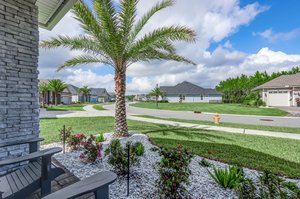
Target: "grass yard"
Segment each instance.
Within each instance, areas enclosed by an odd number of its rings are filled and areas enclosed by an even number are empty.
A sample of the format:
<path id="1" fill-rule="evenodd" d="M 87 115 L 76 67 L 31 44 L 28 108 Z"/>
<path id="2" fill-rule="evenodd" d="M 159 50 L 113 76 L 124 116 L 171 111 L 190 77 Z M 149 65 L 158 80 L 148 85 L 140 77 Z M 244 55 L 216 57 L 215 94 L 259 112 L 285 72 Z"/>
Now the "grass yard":
<path id="1" fill-rule="evenodd" d="M 159 103 L 158 107 L 157 108 L 156 103 L 150 102 L 138 102 L 140 103 L 131 104 L 131 106 L 139 107 L 141 108 L 160 109 L 165 110 L 186 111 L 190 111 L 207 112 L 212 113 L 229 114 L 250 115 L 272 116 L 286 116 L 288 113 L 282 110 L 275 108 L 261 108 L 246 106 L 238 104 L 219 104 L 197 103 Z"/>
<path id="2" fill-rule="evenodd" d="M 300 128 L 284 127 L 272 126 L 256 125 L 248 124 L 228 123 L 221 122 L 219 125 L 214 124 L 213 122 L 200 120 L 188 120 L 173 118 L 163 118 L 145 115 L 136 115 L 136 117 L 140 117 L 156 119 L 163 120 L 178 122 L 187 123 L 198 124 L 202 125 L 219 126 L 237 128 L 247 129 L 258 130 L 269 131 L 276 132 L 280 132 L 291 133 L 300 134 Z"/>
<path id="3" fill-rule="evenodd" d="M 263 170 L 267 169 L 275 173 L 296 178 L 300 178 L 300 141 L 296 140 L 275 138 L 268 137 L 226 133 L 203 130 L 191 129 L 177 127 L 129 120 L 128 122 L 130 131 L 141 132 L 147 134 L 153 143 L 159 146 L 166 147 L 174 147 L 180 144 L 197 154 L 208 158 L 218 160 L 232 164 Z M 112 132 L 114 127 L 114 117 L 92 117 L 90 118 L 71 118 L 49 119 L 41 119 L 40 127 L 41 133 L 41 137 L 46 138 L 44 143 L 59 142 L 58 131 L 64 124 L 68 127 L 72 127 L 75 133 L 95 134 L 102 132 Z M 213 154 L 208 154 L 209 150 Z"/>
<path id="4" fill-rule="evenodd" d="M 49 106 L 46 108 L 48 112 L 49 111 L 84 111 L 84 108 L 83 110 L 84 105 L 82 104 L 71 104 L 69 105 L 65 105 Z"/>
<path id="5" fill-rule="evenodd" d="M 106 109 L 102 106 L 111 104 L 113 103 L 104 103 L 102 104 L 98 104 L 93 106 L 93 108 L 100 111 L 104 110 L 108 110 Z"/>

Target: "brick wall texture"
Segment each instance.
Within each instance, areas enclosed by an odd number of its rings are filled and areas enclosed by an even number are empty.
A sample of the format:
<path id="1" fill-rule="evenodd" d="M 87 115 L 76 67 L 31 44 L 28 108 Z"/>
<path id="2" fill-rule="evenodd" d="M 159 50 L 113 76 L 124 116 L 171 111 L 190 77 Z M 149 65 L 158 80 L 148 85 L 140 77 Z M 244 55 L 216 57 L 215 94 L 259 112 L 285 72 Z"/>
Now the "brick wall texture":
<path id="1" fill-rule="evenodd" d="M 38 92 L 38 42 L 39 38 L 38 27 L 38 10 L 34 0 L 0 0 L 0 142 L 12 140 L 32 138 L 38 137 L 39 133 L 39 115 Z M 16 146 L 8 148 L 0 148 L 0 160 L 12 156 L 17 156 L 24 153 L 28 150 L 26 146 Z"/>

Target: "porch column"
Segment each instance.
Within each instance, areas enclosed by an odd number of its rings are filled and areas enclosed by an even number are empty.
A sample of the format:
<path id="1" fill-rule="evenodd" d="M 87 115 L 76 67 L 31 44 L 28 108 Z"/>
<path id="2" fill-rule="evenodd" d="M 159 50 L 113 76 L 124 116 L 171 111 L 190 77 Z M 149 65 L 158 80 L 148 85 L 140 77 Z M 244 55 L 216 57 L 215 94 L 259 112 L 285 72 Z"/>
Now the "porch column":
<path id="1" fill-rule="evenodd" d="M 36 0 L 0 0 L 0 142 L 15 140 L 35 138 L 39 136 L 39 113 L 38 90 L 38 42 L 39 38 L 38 25 L 38 9 L 35 4 Z M 29 149 L 25 146 L 21 146 L 10 148 L 0 148 L 0 159 L 4 159 L 10 156 L 16 156 L 22 154 Z"/>

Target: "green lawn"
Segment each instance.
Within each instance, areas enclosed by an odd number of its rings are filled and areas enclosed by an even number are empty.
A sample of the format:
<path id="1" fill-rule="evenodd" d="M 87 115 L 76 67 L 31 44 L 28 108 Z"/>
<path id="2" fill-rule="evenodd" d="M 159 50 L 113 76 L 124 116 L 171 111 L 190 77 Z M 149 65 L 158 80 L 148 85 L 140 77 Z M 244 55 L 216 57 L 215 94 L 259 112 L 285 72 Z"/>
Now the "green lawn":
<path id="1" fill-rule="evenodd" d="M 98 104 L 93 106 L 94 109 L 102 111 L 103 110 L 108 110 L 102 107 L 105 105 L 113 104 L 111 103 L 104 103 L 102 104 Z"/>
<path id="2" fill-rule="evenodd" d="M 148 102 L 138 102 L 140 103 L 131 104 L 131 106 L 140 107 L 140 108 L 161 109 L 165 110 L 186 111 L 208 112 L 211 113 L 232 114 L 249 115 L 275 116 L 286 116 L 288 113 L 282 110 L 274 108 L 261 108 L 246 106 L 238 104 L 219 104 L 197 103 L 159 103 L 158 107 L 157 108 L 156 103 Z"/>
<path id="3" fill-rule="evenodd" d="M 173 118 L 163 118 L 145 115 L 135 115 L 138 117 L 142 117 L 155 119 L 171 121 L 187 123 L 198 124 L 202 125 L 219 126 L 237 128 L 248 129 L 257 130 L 270 131 L 274 132 L 278 132 L 293 133 L 300 134 L 300 128 L 284 127 L 272 126 L 256 125 L 248 124 L 228 123 L 221 122 L 219 125 L 214 124 L 213 122 L 200 120 L 188 120 Z"/>
<path id="4" fill-rule="evenodd" d="M 229 163 L 256 169 L 261 170 L 267 169 L 275 173 L 292 177 L 300 178 L 300 140 L 284 139 L 260 136 L 256 136 L 240 134 L 235 134 L 219 132 L 203 130 L 182 128 L 171 126 L 129 120 L 128 122 L 130 131 L 146 133 L 153 143 L 159 146 L 168 147 L 174 147 L 179 144 L 183 145 L 194 153 L 199 155 Z M 71 118 L 49 119 L 42 119 L 40 124 L 41 136 L 45 138 L 45 143 L 58 142 L 58 129 L 64 125 L 72 127 L 75 133 L 95 134 L 102 132 L 112 132 L 114 124 L 114 117 L 93 117 L 91 118 Z M 212 151 L 212 155 L 208 155 L 208 151 Z"/>
<path id="5" fill-rule="evenodd" d="M 47 111 L 84 111 L 83 107 L 85 106 L 82 104 L 71 104 L 69 105 L 61 105 L 53 106 L 49 106 L 45 109 L 47 109 Z"/>

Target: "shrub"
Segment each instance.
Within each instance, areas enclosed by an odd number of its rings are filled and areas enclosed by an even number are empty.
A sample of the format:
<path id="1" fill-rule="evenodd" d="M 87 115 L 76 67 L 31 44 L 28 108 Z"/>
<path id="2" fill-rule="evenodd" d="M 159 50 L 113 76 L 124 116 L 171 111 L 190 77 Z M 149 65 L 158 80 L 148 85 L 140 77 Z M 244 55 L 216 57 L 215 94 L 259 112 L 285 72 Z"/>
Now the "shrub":
<path id="1" fill-rule="evenodd" d="M 291 182 L 287 182 L 281 178 L 273 174 L 268 171 L 264 171 L 264 173 L 260 176 L 259 176 L 257 184 L 253 183 L 253 181 L 249 179 L 243 179 L 237 188 L 237 192 L 239 197 L 239 199 L 271 199 L 275 198 L 282 199 L 299 199 L 300 197 L 300 190 L 295 183 Z"/>
<path id="2" fill-rule="evenodd" d="M 189 184 L 189 176 L 191 172 L 188 167 L 192 157 L 192 154 L 186 150 L 181 147 L 183 146 L 179 146 L 174 149 L 168 149 L 162 148 L 158 153 L 163 157 L 158 165 L 158 168 L 160 176 L 156 183 L 157 188 L 161 198 L 182 198 L 181 196 L 186 192 L 185 185 Z"/>
<path id="3" fill-rule="evenodd" d="M 226 189 L 227 188 L 231 189 L 236 187 L 241 181 L 243 178 L 244 174 L 242 169 L 235 166 L 231 166 L 231 167 L 223 169 L 216 169 L 214 166 L 213 171 L 213 173 L 208 170 L 209 173 L 214 180 L 222 187 Z"/>
<path id="4" fill-rule="evenodd" d="M 123 175 L 127 173 L 128 161 L 128 157 L 127 155 L 129 145 L 130 147 L 130 166 L 138 165 L 139 161 L 137 158 L 136 154 L 133 150 L 133 147 L 131 147 L 131 142 L 127 142 L 125 147 L 123 147 L 118 139 L 114 139 L 116 140 L 112 140 L 109 146 L 105 151 L 105 154 L 109 156 L 108 158 L 108 162 L 114 169 L 118 174 Z"/>
<path id="5" fill-rule="evenodd" d="M 78 150 L 80 148 L 81 142 L 87 137 L 83 134 L 74 134 L 76 135 L 72 135 L 68 138 L 67 142 L 69 147 L 70 147 L 71 151 Z"/>
<path id="6" fill-rule="evenodd" d="M 133 148 L 133 152 L 136 153 L 137 156 L 141 156 L 144 155 L 145 150 L 143 144 L 141 142 L 137 142 L 132 146 Z"/>
<path id="7" fill-rule="evenodd" d="M 69 139 L 73 132 L 71 127 L 67 128 L 62 127 L 64 128 L 60 129 L 59 130 L 59 137 L 62 142 L 64 138 L 64 131 L 65 133 L 65 141 L 67 141 Z"/>
<path id="8" fill-rule="evenodd" d="M 106 141 L 105 140 L 103 133 L 99 133 L 101 134 L 96 137 L 96 141 L 97 143 L 102 142 Z"/>
<path id="9" fill-rule="evenodd" d="M 212 165 L 205 159 L 203 157 L 199 163 L 201 166 L 205 167 L 209 167 Z"/>
<path id="10" fill-rule="evenodd" d="M 258 197 L 256 193 L 256 187 L 252 180 L 248 178 L 245 178 L 241 180 L 240 184 L 237 185 L 236 190 L 239 199 L 258 199 Z"/>
<path id="11" fill-rule="evenodd" d="M 97 143 L 94 135 L 90 135 L 89 138 L 84 141 L 81 142 L 81 146 L 82 145 L 84 150 L 82 154 L 80 156 L 81 159 L 84 159 L 89 162 L 93 162 L 96 161 L 97 158 L 101 158 L 102 156 L 101 149 L 102 151 L 102 143 Z"/>

